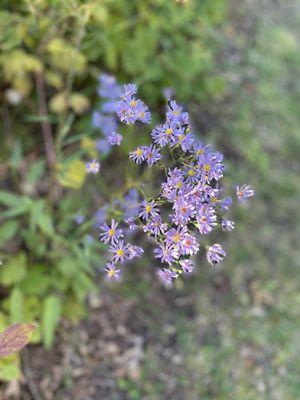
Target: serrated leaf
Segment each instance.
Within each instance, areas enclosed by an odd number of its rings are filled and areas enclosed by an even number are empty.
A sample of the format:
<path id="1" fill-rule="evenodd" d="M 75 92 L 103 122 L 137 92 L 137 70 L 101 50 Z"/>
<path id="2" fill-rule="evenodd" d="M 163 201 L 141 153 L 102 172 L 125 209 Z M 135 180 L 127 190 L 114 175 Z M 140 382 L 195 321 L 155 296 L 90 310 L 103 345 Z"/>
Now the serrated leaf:
<path id="1" fill-rule="evenodd" d="M 42 325 L 43 341 L 46 348 L 50 349 L 53 343 L 54 337 L 55 332 L 59 322 L 61 314 L 61 300 L 58 296 L 50 295 L 45 300 L 43 306 Z"/>
<path id="2" fill-rule="evenodd" d="M 4 331 L 0 335 L 0 357 L 4 357 L 22 349 L 28 342 L 30 338 L 30 334 L 36 327 L 32 324 L 24 324 L 18 323 L 11 326 Z"/>

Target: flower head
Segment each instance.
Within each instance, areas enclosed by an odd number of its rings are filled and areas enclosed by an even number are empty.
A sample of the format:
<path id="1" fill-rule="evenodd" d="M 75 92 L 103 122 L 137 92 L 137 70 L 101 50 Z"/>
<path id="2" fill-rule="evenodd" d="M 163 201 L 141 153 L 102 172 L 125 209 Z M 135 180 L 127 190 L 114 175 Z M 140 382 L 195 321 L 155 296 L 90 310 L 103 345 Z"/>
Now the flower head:
<path id="1" fill-rule="evenodd" d="M 161 155 L 157 148 L 153 145 L 149 146 L 144 146 L 144 151 L 145 159 L 147 163 L 150 167 L 154 164 L 161 159 Z"/>
<path id="2" fill-rule="evenodd" d="M 110 262 L 109 261 L 106 265 L 105 269 L 106 273 L 106 278 L 109 280 L 119 280 L 120 278 L 121 272 L 118 268 L 117 270 L 116 267 L 114 263 Z"/>
<path id="3" fill-rule="evenodd" d="M 144 161 L 146 156 L 145 153 L 145 146 L 141 146 L 143 147 L 137 147 L 134 151 L 129 153 L 129 158 L 133 161 L 134 161 L 138 164 L 139 164 Z"/>
<path id="4" fill-rule="evenodd" d="M 184 259 L 179 261 L 180 265 L 181 266 L 184 273 L 191 273 L 194 269 L 194 264 L 192 260 L 188 258 L 189 259 Z"/>
<path id="5" fill-rule="evenodd" d="M 87 163 L 86 164 L 86 169 L 88 173 L 98 174 L 97 173 L 99 172 L 100 168 L 100 163 L 95 160 L 92 161 Z"/>
<path id="6" fill-rule="evenodd" d="M 110 225 L 105 224 L 100 227 L 101 231 L 103 232 L 99 234 L 99 240 L 105 243 L 111 242 L 112 243 L 123 237 L 123 233 L 122 230 L 118 229 L 118 224 L 113 218 Z"/>
<path id="7" fill-rule="evenodd" d="M 139 213 L 139 216 L 144 219 L 147 220 L 150 216 L 152 217 L 156 217 L 154 216 L 158 215 L 158 209 L 156 208 L 156 204 L 154 201 L 154 200 L 149 201 L 143 200 L 141 203 L 141 209 Z"/>
<path id="8" fill-rule="evenodd" d="M 254 191 L 250 185 L 245 185 L 247 184 L 240 186 L 237 187 L 236 191 L 237 197 L 239 200 L 243 200 L 250 197 L 254 195 L 255 192 Z"/>
<path id="9" fill-rule="evenodd" d="M 154 249 L 155 258 L 160 258 L 161 260 L 161 262 L 165 262 L 169 264 L 170 265 L 179 257 L 178 252 L 173 246 L 168 245 L 160 244 L 158 248 Z"/>
<path id="10" fill-rule="evenodd" d="M 232 231 L 234 229 L 235 225 L 234 221 L 225 219 L 223 220 L 222 221 L 222 230 L 225 231 Z"/>
<path id="11" fill-rule="evenodd" d="M 127 260 L 131 258 L 132 253 L 130 250 L 130 246 L 129 244 L 125 244 L 123 240 L 117 240 L 110 246 L 108 251 L 112 253 L 113 253 L 113 261 L 122 263 Z"/>
<path id="12" fill-rule="evenodd" d="M 109 136 L 108 137 L 108 141 L 110 145 L 118 145 L 118 147 L 121 143 L 123 138 L 121 134 L 114 132 Z"/>
<path id="13" fill-rule="evenodd" d="M 134 84 L 127 84 L 129 85 L 124 85 L 122 94 L 121 95 L 121 99 L 117 102 L 116 107 L 116 111 L 121 121 L 127 124 L 133 124 L 137 121 L 140 121 L 144 123 L 149 123 L 151 118 L 149 110 L 145 103 L 139 99 L 136 99 L 135 96 L 137 89 Z"/>
<path id="14" fill-rule="evenodd" d="M 222 262 L 224 258 L 226 255 L 225 251 L 223 249 L 220 244 L 215 244 L 209 247 L 206 254 L 207 260 L 210 264 L 214 265 L 214 264 Z"/>

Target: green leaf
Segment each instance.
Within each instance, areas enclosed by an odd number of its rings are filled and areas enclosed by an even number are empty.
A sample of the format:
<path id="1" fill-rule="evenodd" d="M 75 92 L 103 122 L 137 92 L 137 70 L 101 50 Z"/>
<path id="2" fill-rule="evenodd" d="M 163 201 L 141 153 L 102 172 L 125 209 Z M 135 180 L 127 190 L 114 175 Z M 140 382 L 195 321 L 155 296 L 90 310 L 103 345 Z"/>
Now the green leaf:
<path id="1" fill-rule="evenodd" d="M 23 309 L 24 302 L 23 295 L 19 288 L 15 287 L 17 288 L 14 288 L 10 295 L 9 302 L 9 306 L 11 323 L 17 323 L 24 322 L 24 307 Z"/>
<path id="2" fill-rule="evenodd" d="M 25 295 L 45 295 L 50 285 L 51 279 L 47 273 L 47 269 L 42 265 L 35 265 L 30 267 L 30 269 L 25 277 L 20 284 L 20 288 Z"/>
<path id="3" fill-rule="evenodd" d="M 16 195 L 12 193 L 5 191 L 0 191 L 0 203 L 8 207 L 12 207 L 17 206 L 19 205 L 21 196 Z"/>
<path id="4" fill-rule="evenodd" d="M 0 271 L 0 282 L 5 286 L 10 286 L 19 282 L 25 277 L 27 272 L 26 265 L 26 257 L 24 253 L 19 253 L 19 254 L 15 256 L 10 258 L 10 259 L 7 263 L 3 265 Z"/>
<path id="5" fill-rule="evenodd" d="M 6 382 L 19 379 L 21 376 L 21 372 L 19 364 L 19 358 L 18 354 L 12 354 L 8 356 L 0 359 L 0 380 Z"/>
<path id="6" fill-rule="evenodd" d="M 14 220 L 10 220 L 3 224 L 0 228 L 0 247 L 4 247 L 3 246 L 6 242 L 7 241 L 14 236 L 17 230 L 19 225 L 18 221 Z"/>
<path id="7" fill-rule="evenodd" d="M 54 339 L 54 335 L 60 319 L 61 313 L 61 300 L 58 296 L 50 295 L 44 301 L 43 306 L 42 325 L 43 341 L 46 348 L 50 349 L 53 343 Z"/>
<path id="8" fill-rule="evenodd" d="M 33 202 L 29 197 L 16 195 L 9 192 L 4 191 L 0 191 L 0 204 L 10 208 L 7 211 L 0 213 L 0 216 L 4 218 L 12 217 L 23 214 L 29 211 L 33 203 Z"/>

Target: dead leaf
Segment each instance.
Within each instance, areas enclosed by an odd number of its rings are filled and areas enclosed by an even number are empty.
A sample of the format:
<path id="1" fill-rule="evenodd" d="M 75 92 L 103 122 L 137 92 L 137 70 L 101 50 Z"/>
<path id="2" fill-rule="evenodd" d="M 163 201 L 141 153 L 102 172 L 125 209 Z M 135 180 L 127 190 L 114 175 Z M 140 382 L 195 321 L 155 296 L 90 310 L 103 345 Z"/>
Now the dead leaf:
<path id="1" fill-rule="evenodd" d="M 9 327 L 5 331 L 0 334 L 0 357 L 4 357 L 22 349 L 28 342 L 30 338 L 30 333 L 36 329 L 36 326 L 33 324 L 26 324 L 18 323 Z"/>

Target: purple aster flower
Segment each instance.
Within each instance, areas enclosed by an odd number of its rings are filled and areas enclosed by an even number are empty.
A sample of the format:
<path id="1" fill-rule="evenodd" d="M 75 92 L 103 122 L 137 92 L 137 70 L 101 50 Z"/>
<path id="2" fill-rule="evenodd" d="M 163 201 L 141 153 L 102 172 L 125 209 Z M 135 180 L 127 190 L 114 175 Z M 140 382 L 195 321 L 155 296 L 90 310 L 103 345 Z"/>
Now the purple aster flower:
<path id="1" fill-rule="evenodd" d="M 125 223 L 129 225 L 128 226 L 130 230 L 134 230 L 138 227 L 135 222 L 135 218 L 134 217 L 130 217 L 125 219 Z"/>
<path id="2" fill-rule="evenodd" d="M 205 158 L 210 149 L 208 145 L 204 145 L 201 141 L 195 141 L 193 145 L 193 150 L 195 154 L 199 161 L 200 161 L 204 158 Z"/>
<path id="3" fill-rule="evenodd" d="M 116 105 L 115 98 L 114 100 L 108 101 L 103 102 L 101 106 L 101 111 L 106 114 L 113 114 L 116 110 Z"/>
<path id="4" fill-rule="evenodd" d="M 189 234 L 186 234 L 183 239 L 180 243 L 180 250 L 181 254 L 186 255 L 192 255 L 196 254 L 199 250 L 199 245 L 195 237 Z"/>
<path id="5" fill-rule="evenodd" d="M 222 230 L 225 231 L 232 231 L 235 227 L 235 225 L 234 221 L 230 220 L 228 220 L 224 219 L 223 221 L 222 219 Z"/>
<path id="6" fill-rule="evenodd" d="M 141 257 L 144 252 L 143 248 L 142 248 L 138 246 L 133 245 L 129 245 L 128 248 L 129 253 L 128 258 L 129 259 L 131 259 L 137 257 Z"/>
<path id="7" fill-rule="evenodd" d="M 173 246 L 166 246 L 162 244 L 159 244 L 159 248 L 154 249 L 155 258 L 160 258 L 161 260 L 161 262 L 165 262 L 169 264 L 170 265 L 179 257 L 178 252 Z"/>
<path id="8" fill-rule="evenodd" d="M 254 195 L 255 192 L 254 191 L 250 185 L 241 185 L 243 186 L 238 186 L 236 190 L 237 196 L 237 197 L 239 200 L 243 200 L 250 197 Z"/>
<path id="9" fill-rule="evenodd" d="M 86 164 L 86 169 L 88 173 L 98 174 L 97 173 L 99 172 L 100 168 L 100 163 L 95 160 L 92 161 L 87 163 Z"/>
<path id="10" fill-rule="evenodd" d="M 102 74 L 100 75 L 99 80 L 99 84 L 98 93 L 100 97 L 102 97 L 110 99 L 116 99 L 120 96 L 121 92 L 121 86 L 117 84 L 116 79 L 114 76 L 107 74 Z"/>
<path id="11" fill-rule="evenodd" d="M 135 84 L 131 83 L 123 85 L 123 89 L 121 94 L 121 98 L 122 100 L 131 99 L 137 92 L 137 86 Z"/>
<path id="12" fill-rule="evenodd" d="M 99 153 L 102 154 L 107 155 L 111 149 L 111 146 L 106 139 L 98 139 L 96 143 L 96 146 Z"/>
<path id="13" fill-rule="evenodd" d="M 149 123 L 151 118 L 149 110 L 146 104 L 142 100 L 134 98 L 134 94 L 136 94 L 137 89 L 135 85 L 129 84 L 130 85 L 125 85 L 121 96 L 121 100 L 117 102 L 116 111 L 121 121 L 127 124 L 133 124 L 137 121 L 140 121 L 144 123 Z"/>
<path id="14" fill-rule="evenodd" d="M 109 136 L 108 137 L 108 141 L 110 145 L 118 145 L 118 147 L 121 143 L 123 138 L 121 134 L 114 132 Z"/>
<path id="15" fill-rule="evenodd" d="M 120 278 L 121 272 L 118 268 L 117 270 L 116 267 L 114 263 L 110 262 L 109 261 L 106 265 L 105 269 L 106 273 L 106 278 L 109 280 L 119 280 Z"/>
<path id="16" fill-rule="evenodd" d="M 194 269 L 194 264 L 192 260 L 190 259 L 182 259 L 184 260 L 180 260 L 179 262 L 181 266 L 184 273 L 191 273 Z"/>
<path id="17" fill-rule="evenodd" d="M 158 277 L 163 284 L 167 286 L 172 286 L 173 284 L 174 279 L 177 278 L 177 274 L 174 272 L 170 270 L 165 268 L 158 271 L 157 274 Z"/>
<path id="18" fill-rule="evenodd" d="M 207 155 L 199 160 L 199 168 L 202 174 L 202 180 L 210 182 L 213 179 L 217 180 L 217 181 L 224 176 L 223 175 L 224 166 L 222 163 L 222 158 L 223 158 L 221 154 L 217 152 L 208 152 Z"/>
<path id="19" fill-rule="evenodd" d="M 153 140 L 155 144 L 159 145 L 160 147 L 164 147 L 165 145 L 169 143 L 170 139 L 170 135 L 169 137 L 164 128 L 164 125 L 158 125 L 152 130 L 151 135 Z"/>
<path id="20" fill-rule="evenodd" d="M 179 226 L 176 228 L 172 228 L 167 231 L 165 235 L 166 237 L 165 241 L 168 246 L 176 246 L 178 249 L 181 245 L 181 243 L 184 239 L 187 233 L 187 227 L 185 226 Z"/>
<path id="21" fill-rule="evenodd" d="M 145 146 L 141 146 L 143 147 L 137 147 L 134 151 L 129 153 L 129 158 L 133 161 L 134 161 L 138 164 L 139 164 L 145 160 Z"/>
<path id="22" fill-rule="evenodd" d="M 205 204 L 203 204 L 198 211 L 196 219 L 197 219 L 197 227 L 200 233 L 203 234 L 207 234 L 212 231 L 216 224 L 217 218 L 214 208 L 212 206 Z"/>
<path id="23" fill-rule="evenodd" d="M 111 225 L 103 224 L 105 225 L 100 226 L 101 231 L 103 232 L 99 234 L 99 240 L 105 243 L 112 242 L 112 243 L 123 237 L 123 233 L 122 230 L 118 229 L 118 224 L 113 218 L 111 221 Z"/>
<path id="24" fill-rule="evenodd" d="M 110 246 L 108 251 L 112 253 L 113 253 L 113 261 L 122 263 L 128 259 L 130 258 L 131 254 L 130 250 L 130 246 L 129 244 L 125 244 L 123 240 L 117 240 Z"/>
<path id="25" fill-rule="evenodd" d="M 117 130 L 117 123 L 114 117 L 110 115 L 104 115 L 100 113 L 97 111 L 95 111 L 92 116 L 93 126 L 96 128 L 102 129 L 101 130 L 105 136 L 108 136 L 113 132 Z"/>
<path id="26" fill-rule="evenodd" d="M 167 122 L 177 123 L 175 124 L 177 124 L 181 122 L 181 119 L 182 107 L 177 104 L 175 100 L 171 100 L 168 104 L 167 112 L 166 116 L 167 118 Z"/>
<path id="27" fill-rule="evenodd" d="M 190 219 L 194 216 L 195 212 L 195 208 L 193 204 L 190 202 L 186 201 L 186 199 L 182 197 L 177 198 L 179 199 L 175 199 L 173 207 L 175 211 L 175 215 L 173 217 L 172 221 L 178 225 L 181 224 L 185 224 L 190 221 Z"/>
<path id="28" fill-rule="evenodd" d="M 147 163 L 150 167 L 155 163 L 161 159 L 161 155 L 158 150 L 154 145 L 149 145 L 151 146 L 145 146 L 144 149 L 145 159 Z"/>
<path id="29" fill-rule="evenodd" d="M 153 199 L 149 202 L 145 200 L 144 199 L 141 203 L 141 210 L 138 215 L 142 218 L 146 220 L 151 216 L 152 217 L 156 217 L 154 216 L 158 215 L 158 209 L 156 208 L 156 204 Z"/>
<path id="30" fill-rule="evenodd" d="M 231 206 L 232 202 L 232 199 L 229 197 L 226 198 L 220 201 L 220 207 L 222 211 L 228 211 L 230 206 Z"/>
<path id="31" fill-rule="evenodd" d="M 223 249 L 220 244 L 215 244 L 211 246 L 210 245 L 207 251 L 206 257 L 208 262 L 213 265 L 217 263 L 221 263 L 226 255 L 225 251 Z"/>
<path id="32" fill-rule="evenodd" d="M 164 233 L 165 232 L 167 228 L 167 224 L 165 223 L 163 223 L 161 216 L 158 214 L 148 220 L 147 224 L 143 226 L 144 232 L 149 233 L 155 236 L 157 236 Z"/>
<path id="33" fill-rule="evenodd" d="M 199 181 L 199 170 L 197 166 L 193 163 L 192 163 L 187 166 L 186 165 L 184 171 L 184 175 L 185 177 L 187 182 L 191 183 L 195 183 Z"/>

